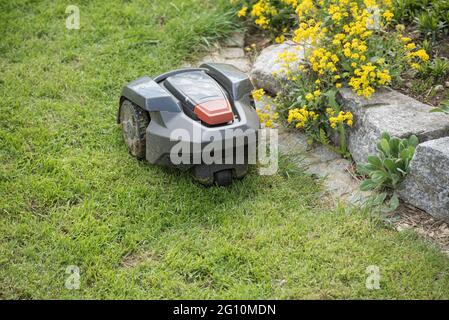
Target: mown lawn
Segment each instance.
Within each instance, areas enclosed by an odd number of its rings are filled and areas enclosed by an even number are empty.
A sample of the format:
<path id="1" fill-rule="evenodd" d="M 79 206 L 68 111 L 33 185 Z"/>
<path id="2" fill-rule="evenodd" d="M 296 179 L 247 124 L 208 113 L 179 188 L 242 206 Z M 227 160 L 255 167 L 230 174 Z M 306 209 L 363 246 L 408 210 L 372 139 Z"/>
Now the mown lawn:
<path id="1" fill-rule="evenodd" d="M 156 74 L 179 66 L 209 42 L 234 28 L 232 20 L 226 13 L 229 0 L 111 1 L 105 2 L 77 1 L 81 11 L 81 30 L 65 29 L 65 2 L 43 1 L 1 1 L 0 9 L 0 298 L 95 298 L 395 298 L 449 298 L 449 260 L 435 248 L 409 233 L 397 233 L 364 212 L 339 208 L 330 210 L 323 201 L 318 184 L 303 173 L 284 173 L 291 167 L 284 163 L 277 176 L 259 176 L 255 169 L 243 180 L 228 188 L 204 188 L 193 182 L 189 175 L 139 162 L 129 156 L 115 121 L 119 93 L 123 84 L 145 74 Z M 371 265 L 379 266 L 381 275 L 380 290 L 367 290 L 365 269 Z M 68 265 L 78 265 L 81 274 L 79 291 L 65 288 Z"/>

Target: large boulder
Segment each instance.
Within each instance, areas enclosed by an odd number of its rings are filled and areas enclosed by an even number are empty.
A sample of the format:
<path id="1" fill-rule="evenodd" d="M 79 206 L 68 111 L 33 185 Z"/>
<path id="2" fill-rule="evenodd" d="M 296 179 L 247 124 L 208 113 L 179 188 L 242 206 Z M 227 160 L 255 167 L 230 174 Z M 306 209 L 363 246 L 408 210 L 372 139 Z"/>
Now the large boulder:
<path id="1" fill-rule="evenodd" d="M 385 89 L 379 90 L 368 100 L 355 94 L 350 88 L 345 88 L 340 91 L 338 99 L 342 105 L 344 110 L 351 111 L 354 116 L 354 127 L 349 131 L 348 142 L 348 147 L 354 160 L 358 163 L 366 162 L 368 155 L 376 153 L 376 147 L 382 132 L 387 132 L 392 136 L 400 138 L 406 138 L 413 134 L 417 136 L 420 142 L 441 138 L 449 135 L 449 116 L 439 113 L 430 113 L 431 107 L 403 94 L 391 89 Z"/>
<path id="2" fill-rule="evenodd" d="M 403 200 L 429 213 L 435 217 L 449 222 L 449 137 L 443 138 L 422 143 L 417 147 L 414 158 L 411 163 L 410 172 L 406 178 L 403 187 L 400 191 L 400 195 Z"/>
<path id="3" fill-rule="evenodd" d="M 255 61 L 250 75 L 254 85 L 258 88 L 262 88 L 272 94 L 277 94 L 281 89 L 281 82 L 286 79 L 286 76 L 281 73 L 283 62 L 279 58 L 279 54 L 287 51 L 294 54 L 298 57 L 298 61 L 289 65 L 292 67 L 297 66 L 304 58 L 304 51 L 303 47 L 292 41 L 287 41 L 281 44 L 272 45 L 262 50 L 260 54 Z"/>

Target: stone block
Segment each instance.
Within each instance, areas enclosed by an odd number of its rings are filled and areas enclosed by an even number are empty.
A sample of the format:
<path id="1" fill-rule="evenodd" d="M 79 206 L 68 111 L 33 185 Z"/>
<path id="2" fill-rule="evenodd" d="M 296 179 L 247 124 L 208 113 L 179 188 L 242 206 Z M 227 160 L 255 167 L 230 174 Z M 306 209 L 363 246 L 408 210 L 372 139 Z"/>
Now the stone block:
<path id="1" fill-rule="evenodd" d="M 383 89 L 379 90 L 368 100 L 355 94 L 352 90 L 348 88 L 340 89 L 339 98 L 339 102 L 342 104 L 345 111 L 351 111 L 354 116 L 354 127 L 349 130 L 348 146 L 354 160 L 358 163 L 366 162 L 368 155 L 377 153 L 376 147 L 382 132 L 387 132 L 392 136 L 400 138 L 406 138 L 413 134 L 417 136 L 420 142 L 441 138 L 449 135 L 449 116 L 441 113 L 430 113 L 431 107 L 403 94 L 391 89 Z"/>
<path id="2" fill-rule="evenodd" d="M 283 77 L 279 73 L 282 68 L 282 63 L 279 59 L 279 54 L 280 54 L 286 51 L 296 54 L 299 60 L 300 61 L 304 59 L 304 52 L 303 47 L 291 41 L 286 41 L 285 43 L 281 44 L 272 45 L 264 49 L 257 58 L 254 64 L 250 75 L 256 88 L 262 88 L 271 93 L 272 94 L 278 93 L 281 89 L 281 84 Z M 272 75 L 275 72 L 279 74 L 277 76 Z"/>
<path id="3" fill-rule="evenodd" d="M 413 159 L 410 166 L 410 172 L 407 176 L 404 182 L 403 187 L 399 192 L 402 199 L 406 202 L 427 212 L 435 217 L 449 222 L 449 137 L 437 139 L 425 142 L 418 145 Z"/>

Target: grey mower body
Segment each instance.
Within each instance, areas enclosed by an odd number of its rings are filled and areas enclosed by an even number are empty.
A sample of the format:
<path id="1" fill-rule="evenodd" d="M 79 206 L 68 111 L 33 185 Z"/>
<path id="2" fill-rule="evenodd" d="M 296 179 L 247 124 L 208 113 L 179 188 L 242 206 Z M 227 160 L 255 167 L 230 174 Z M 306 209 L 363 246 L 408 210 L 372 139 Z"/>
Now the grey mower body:
<path id="1" fill-rule="evenodd" d="M 199 69 L 181 69 L 166 73 L 154 78 L 142 77 L 124 86 L 120 100 L 118 122 L 122 124 L 124 137 L 131 154 L 139 158 L 143 158 L 153 164 L 175 166 L 183 170 L 191 170 L 196 178 L 201 182 L 208 185 L 215 183 L 222 185 L 229 184 L 233 178 L 241 178 L 246 174 L 250 160 L 255 159 L 256 137 L 260 124 L 251 95 L 253 87 L 247 75 L 230 64 L 202 64 Z M 211 147 L 212 142 L 214 147 L 212 153 L 215 161 L 205 161 L 204 156 Z M 245 153 L 243 162 L 239 156 L 241 152 Z"/>

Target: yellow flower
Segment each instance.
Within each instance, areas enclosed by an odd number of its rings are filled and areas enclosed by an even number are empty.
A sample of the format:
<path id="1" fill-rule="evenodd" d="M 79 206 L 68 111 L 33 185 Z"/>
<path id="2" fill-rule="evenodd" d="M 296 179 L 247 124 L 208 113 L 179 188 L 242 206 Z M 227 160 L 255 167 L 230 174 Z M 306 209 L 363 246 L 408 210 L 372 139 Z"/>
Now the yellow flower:
<path id="1" fill-rule="evenodd" d="M 428 61 L 429 60 L 429 56 L 425 50 L 423 49 L 421 49 L 413 53 L 413 55 L 419 58 L 424 61 Z"/>
<path id="2" fill-rule="evenodd" d="M 285 40 L 285 36 L 283 35 L 281 35 L 275 38 L 275 42 L 279 44 L 284 42 Z"/>
<path id="3" fill-rule="evenodd" d="M 240 17 L 245 17 L 247 14 L 248 7 L 246 6 L 245 6 L 241 8 L 242 9 L 238 11 L 237 16 Z"/>
<path id="4" fill-rule="evenodd" d="M 391 21 L 394 16 L 394 15 L 390 10 L 386 10 L 383 14 L 383 16 L 386 20 L 387 21 Z"/>
<path id="5" fill-rule="evenodd" d="M 317 120 L 319 116 L 316 112 L 312 111 L 308 111 L 306 106 L 302 107 L 304 108 L 297 108 L 289 110 L 288 119 L 288 123 L 293 124 L 294 124 L 296 128 L 304 128 L 305 126 L 308 122 Z"/>
<path id="6" fill-rule="evenodd" d="M 280 21 L 285 17 L 279 12 L 296 12 L 295 22 L 291 37 L 294 42 L 303 45 L 304 50 L 283 52 L 279 56 L 279 68 L 273 74 L 281 75 L 294 88 L 304 92 L 300 98 L 314 109 L 308 110 L 305 106 L 289 110 L 288 121 L 292 126 L 309 130 L 315 130 L 320 128 L 324 119 L 328 120 L 328 128 L 336 128 L 342 125 L 353 126 L 352 114 L 348 112 L 337 112 L 330 108 L 324 112 L 326 105 L 322 105 L 326 99 L 321 99 L 321 89 L 333 87 L 335 90 L 347 85 L 357 94 L 369 98 L 378 87 L 389 85 L 393 80 L 393 74 L 390 74 L 390 66 L 395 65 L 390 56 L 377 48 L 377 44 L 382 41 L 384 34 L 390 35 L 398 54 L 405 53 L 407 63 L 413 68 L 420 68 L 424 62 L 429 60 L 429 55 L 423 50 L 419 50 L 413 40 L 404 35 L 405 26 L 397 25 L 395 30 L 390 31 L 389 23 L 394 19 L 393 0 L 265 0 L 243 1 L 231 0 L 236 5 L 244 3 L 245 7 L 239 6 L 238 16 L 251 16 L 256 25 L 275 34 L 274 42 L 283 43 L 290 35 L 289 23 L 282 24 L 281 29 L 271 23 Z M 262 108 L 260 117 L 267 127 L 273 124 L 272 116 Z M 306 90 L 302 82 L 306 79 L 312 79 L 313 89 Z M 263 99 L 263 94 L 256 90 L 253 94 L 255 99 Z"/>
<path id="7" fill-rule="evenodd" d="M 296 13 L 300 16 L 304 15 L 310 12 L 310 11 L 314 9 L 313 2 L 312 0 L 304 0 L 297 6 L 296 10 Z"/>
<path id="8" fill-rule="evenodd" d="M 269 20 L 264 16 L 260 16 L 259 18 L 255 20 L 255 23 L 261 27 L 263 28 L 267 28 L 269 24 Z"/>
<path id="9" fill-rule="evenodd" d="M 412 50 L 416 48 L 416 44 L 414 43 L 408 43 L 406 46 L 406 47 L 408 50 Z"/>
<path id="10" fill-rule="evenodd" d="M 334 113 L 327 112 L 330 117 L 329 118 L 329 123 L 331 127 L 332 128 L 336 128 L 338 124 L 343 124 L 346 122 L 347 125 L 351 127 L 352 127 L 353 123 L 353 116 L 351 112 L 346 112 L 340 111 L 338 115 L 335 118 Z"/>
<path id="11" fill-rule="evenodd" d="M 378 72 L 376 75 L 378 79 L 378 83 L 381 85 L 385 85 L 391 82 L 391 77 L 389 73 L 389 70 L 386 69 L 381 72 Z"/>
<path id="12" fill-rule="evenodd" d="M 256 111 L 258 115 L 261 122 L 265 128 L 274 128 L 275 126 L 275 121 L 278 119 L 279 115 L 277 112 L 273 114 L 271 114 L 269 113 L 270 109 L 271 109 L 269 105 L 266 105 L 263 110 L 261 110 L 257 109 Z"/>
<path id="13" fill-rule="evenodd" d="M 401 40 L 402 41 L 405 43 L 407 43 L 411 41 L 411 38 L 407 37 L 402 37 Z"/>
<path id="14" fill-rule="evenodd" d="M 252 93 L 252 95 L 254 99 L 254 100 L 258 101 L 262 100 L 262 99 L 265 94 L 265 93 L 264 89 L 257 89 L 259 90 L 254 90 Z"/>

